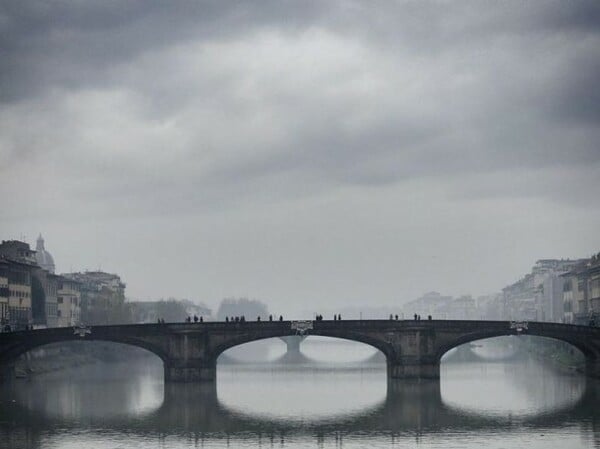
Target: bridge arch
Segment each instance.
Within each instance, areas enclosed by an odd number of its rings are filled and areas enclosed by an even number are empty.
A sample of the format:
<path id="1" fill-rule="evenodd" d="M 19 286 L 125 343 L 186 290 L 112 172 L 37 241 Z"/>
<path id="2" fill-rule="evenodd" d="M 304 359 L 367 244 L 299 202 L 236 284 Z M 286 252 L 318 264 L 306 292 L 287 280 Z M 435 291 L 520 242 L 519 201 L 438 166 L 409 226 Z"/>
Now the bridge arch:
<path id="1" fill-rule="evenodd" d="M 257 338 L 253 337 L 236 339 L 219 346 L 215 349 L 215 357 L 221 362 L 220 356 L 225 356 L 224 360 L 228 361 L 232 358 L 240 358 L 248 360 L 248 356 L 239 355 L 241 351 L 235 351 L 235 354 L 227 351 L 240 349 L 244 346 L 271 340 L 287 346 L 286 351 L 281 354 L 276 356 L 270 363 L 281 361 L 292 363 L 307 362 L 319 362 L 319 356 L 314 354 L 311 356 L 299 351 L 300 341 L 304 342 L 309 341 L 309 345 L 315 342 L 312 338 L 320 339 L 321 342 L 337 343 L 351 343 L 353 349 L 356 349 L 365 357 L 356 359 L 356 362 L 366 362 L 373 359 L 378 354 L 385 356 L 382 352 L 382 347 L 381 343 L 373 339 L 360 337 L 354 338 L 348 336 L 326 335 L 323 333 L 311 333 L 307 334 L 295 334 L 273 337 L 265 337 Z M 289 349 L 290 345 L 287 339 L 297 341 L 295 345 L 295 350 L 298 358 L 289 357 Z M 267 360 L 266 354 L 263 352 L 261 359 L 261 360 Z M 322 361 L 328 361 L 327 357 Z M 372 349 L 376 351 L 371 353 Z"/>
<path id="2" fill-rule="evenodd" d="M 27 377 L 34 375 L 66 370 L 65 374 L 74 374 L 82 372 L 89 373 L 92 377 L 118 379 L 118 377 L 112 377 L 117 373 L 135 373 L 148 372 L 148 366 L 154 375 L 164 376 L 165 363 L 157 354 L 139 345 L 108 340 L 64 340 L 39 345 L 23 353 L 11 363 L 7 367 L 6 375 L 10 374 L 17 377 Z M 133 369 L 132 362 L 143 371 Z"/>
<path id="3" fill-rule="evenodd" d="M 89 329 L 82 329 L 75 332 L 75 328 L 53 328 L 24 331 L 0 333 L 0 380 L 13 378 L 15 361 L 22 355 L 32 350 L 52 344 L 77 341 L 81 342 L 94 341 L 114 343 L 140 348 L 151 353 L 160 358 L 165 368 L 165 374 L 169 359 L 169 350 L 168 345 L 163 336 L 154 332 L 150 332 L 141 325 L 133 326 L 96 326 Z"/>
<path id="4" fill-rule="evenodd" d="M 529 330 L 518 335 L 545 338 L 566 343 L 578 350 L 588 359 L 597 359 L 600 355 L 600 348 L 591 342 L 583 339 L 570 337 L 571 336 L 550 335 L 546 332 L 541 332 L 534 330 L 529 332 Z M 450 350 L 462 345 L 478 341 L 496 337 L 516 335 L 514 331 L 499 331 L 484 331 L 468 333 L 438 346 L 435 356 L 439 361 Z"/>
<path id="5" fill-rule="evenodd" d="M 80 338 L 66 338 L 62 339 L 55 339 L 44 341 L 36 339 L 32 341 L 12 346 L 9 350 L 3 351 L 1 355 L 0 363 L 12 363 L 22 355 L 33 350 L 44 348 L 45 346 L 69 342 L 106 342 L 126 345 L 143 349 L 159 357 L 163 362 L 168 359 L 167 354 L 160 348 L 154 345 L 144 341 L 131 338 L 88 338 L 84 339 Z"/>

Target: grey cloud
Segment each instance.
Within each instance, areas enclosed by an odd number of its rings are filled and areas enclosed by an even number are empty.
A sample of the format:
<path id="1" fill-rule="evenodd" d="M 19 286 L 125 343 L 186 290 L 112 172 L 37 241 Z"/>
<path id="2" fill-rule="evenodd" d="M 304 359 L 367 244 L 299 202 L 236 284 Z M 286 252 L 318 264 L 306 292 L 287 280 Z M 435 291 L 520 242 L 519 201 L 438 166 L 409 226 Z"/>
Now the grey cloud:
<path id="1" fill-rule="evenodd" d="M 578 123 L 597 127 L 600 122 L 600 50 L 597 45 L 587 51 L 585 55 L 579 54 L 565 61 L 564 76 L 562 83 L 555 85 L 556 94 L 552 98 L 548 105 L 548 114 L 558 121 L 565 120 L 571 123 Z M 599 42 L 590 43 L 590 46 Z"/>
<path id="2" fill-rule="evenodd" d="M 7 2 L 1 11 L 0 43 L 0 99 L 12 102 L 4 109 L 13 119 L 25 113 L 19 105 L 30 104 L 32 128 L 43 129 L 38 138 L 24 138 L 24 129 L 11 138 L 12 156 L 45 151 L 66 159 L 66 178 L 82 176 L 79 197 L 97 200 L 124 197 L 144 210 L 152 210 L 155 201 L 172 210 L 226 203 L 271 191 L 274 182 L 284 176 L 295 182 L 278 187 L 276 196 L 287 197 L 341 185 L 380 186 L 420 177 L 471 176 L 518 168 L 534 169 L 599 163 L 597 117 L 600 101 L 597 94 L 598 60 L 597 3 L 589 2 L 504 2 L 486 6 L 479 2 L 420 2 L 363 4 L 358 2 L 298 3 L 273 1 L 260 3 L 180 2 L 168 4 L 149 2 L 110 3 L 106 2 Z M 337 66 L 307 68 L 302 60 L 290 62 L 291 67 L 268 66 L 250 69 L 227 53 L 233 48 L 250 53 L 245 63 L 252 60 L 252 47 L 258 32 L 270 32 L 284 40 L 276 59 L 313 29 L 323 30 L 339 42 L 360 49 Z M 55 111 L 63 95 L 88 89 L 126 92 L 134 110 L 123 122 L 139 130 L 106 129 L 106 145 L 123 149 L 109 159 L 85 136 L 87 124 L 81 124 L 78 115 L 94 109 L 81 104 L 77 111 Z M 139 163 L 152 154 L 174 151 L 170 146 L 182 146 L 156 170 Z M 144 129 L 171 124 L 175 130 L 154 142 Z M 293 78 L 301 68 L 309 79 L 297 84 Z M 149 146 L 134 157 L 127 145 Z M 199 51 L 199 61 L 186 61 L 186 52 Z M 190 63 L 198 64 L 194 79 L 186 76 Z M 361 77 L 366 77 L 366 96 L 353 87 L 361 85 Z M 88 176 L 100 166 L 106 172 L 97 178 Z M 207 58 L 205 44 L 219 44 Z M 251 124 L 261 113 L 266 115 L 253 130 Z M 273 78 L 269 69 L 281 69 L 281 78 Z M 130 144 L 126 137 L 133 131 L 140 135 Z M 262 138 L 269 133 L 278 135 L 271 141 Z M 51 145 L 42 143 L 51 135 Z"/>
<path id="3" fill-rule="evenodd" d="M 54 85 L 72 87 L 110 83 L 107 71 L 111 65 L 127 61 L 147 51 L 193 40 L 235 39 L 258 28 L 272 28 L 290 31 L 315 27 L 323 27 L 343 34 L 382 43 L 383 47 L 395 47 L 400 57 L 404 48 L 415 54 L 450 50 L 460 46 L 482 46 L 504 37 L 524 33 L 583 31 L 596 34 L 600 6 L 594 1 L 571 2 L 567 8 L 563 2 L 505 2 L 483 5 L 479 2 L 410 2 L 365 4 L 361 2 L 289 2 L 285 1 L 237 2 L 200 2 L 178 1 L 169 3 L 136 1 L 122 3 L 95 1 L 76 3 L 57 1 L 7 1 L 0 9 L 0 51 L 3 57 L 0 69 L 0 98 L 14 101 Z"/>
<path id="4" fill-rule="evenodd" d="M 103 85 L 111 81 L 106 74 L 111 65 L 127 61 L 147 51 L 195 39 L 228 39 L 248 32 L 254 28 L 283 22 L 290 29 L 310 21 L 325 7 L 316 2 L 305 2 L 301 5 L 293 2 L 267 1 L 258 3 L 205 1 L 201 2 L 179 1 L 166 3 L 141 1 L 117 2 L 94 1 L 73 3 L 57 1 L 9 1 L 0 6 L 0 52 L 2 59 L 0 70 L 0 100 L 13 101 L 36 94 L 53 85 L 73 88 L 92 85 Z"/>

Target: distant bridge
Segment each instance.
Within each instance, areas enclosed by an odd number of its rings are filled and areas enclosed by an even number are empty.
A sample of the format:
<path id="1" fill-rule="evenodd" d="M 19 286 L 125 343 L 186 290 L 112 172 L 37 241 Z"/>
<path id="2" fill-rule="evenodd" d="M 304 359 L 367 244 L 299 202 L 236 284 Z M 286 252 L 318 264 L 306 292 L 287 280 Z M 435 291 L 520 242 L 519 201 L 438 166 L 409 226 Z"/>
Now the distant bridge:
<path id="1" fill-rule="evenodd" d="M 523 334 L 551 338 L 566 342 L 577 348 L 585 355 L 587 372 L 589 376 L 600 377 L 600 328 L 562 324 L 533 322 L 519 323 L 505 321 L 387 320 L 346 320 L 342 321 L 284 321 L 180 323 L 99 326 L 93 326 L 85 329 L 59 328 L 0 333 L 0 366 L 9 371 L 16 358 L 34 348 L 53 343 L 77 340 L 95 340 L 115 342 L 141 347 L 155 354 L 162 359 L 164 366 L 164 378 L 166 382 L 194 382 L 215 380 L 217 359 L 221 353 L 232 347 L 257 340 L 301 334 L 340 338 L 368 344 L 378 349 L 386 356 L 388 379 L 420 378 L 440 378 L 440 359 L 448 350 L 463 344 L 492 337 Z"/>

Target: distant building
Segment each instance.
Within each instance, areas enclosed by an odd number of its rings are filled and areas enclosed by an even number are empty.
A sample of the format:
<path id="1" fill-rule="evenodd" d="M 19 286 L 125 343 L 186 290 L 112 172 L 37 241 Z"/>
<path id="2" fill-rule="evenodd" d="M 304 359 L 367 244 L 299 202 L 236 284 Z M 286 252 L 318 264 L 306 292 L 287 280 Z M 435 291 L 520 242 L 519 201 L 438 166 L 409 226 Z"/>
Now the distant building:
<path id="1" fill-rule="evenodd" d="M 9 279 L 8 275 L 9 269 L 9 262 L 3 259 L 0 259 L 0 325 L 3 326 L 9 323 Z"/>
<path id="2" fill-rule="evenodd" d="M 57 327 L 57 288 L 58 290 L 57 276 L 42 269 L 36 266 L 32 271 L 32 316 L 33 324 L 39 327 Z"/>
<path id="3" fill-rule="evenodd" d="M 416 314 L 426 319 L 428 314 L 437 319 L 449 319 L 448 317 L 449 309 L 448 308 L 453 298 L 450 296 L 444 296 L 437 292 L 429 292 L 418 298 L 405 304 L 402 309 L 405 318 L 410 319 Z"/>
<path id="4" fill-rule="evenodd" d="M 564 321 L 563 291 L 565 279 L 561 276 L 580 264 L 583 260 L 559 259 L 543 259 L 537 261 L 530 272 L 518 281 L 504 288 L 503 293 L 506 319 L 517 320 L 560 322 Z"/>
<path id="5" fill-rule="evenodd" d="M 570 271 L 562 275 L 563 285 L 563 291 L 564 321 L 568 323 L 581 324 L 588 324 L 592 316 L 597 322 L 600 318 L 600 252 L 590 259 L 581 261 Z"/>
<path id="6" fill-rule="evenodd" d="M 445 319 L 456 320 L 467 320 L 478 319 L 478 311 L 475 300 L 473 299 L 471 295 L 463 295 L 448 302 L 442 307 L 438 313 L 441 313 Z"/>
<path id="7" fill-rule="evenodd" d="M 118 275 L 99 271 L 85 271 L 87 272 L 66 273 L 61 276 L 79 283 L 80 293 L 80 318 L 83 323 L 96 325 L 103 324 L 117 324 L 131 321 L 128 313 L 124 305 L 125 299 L 125 290 L 126 284 L 122 282 Z"/>
<path id="8" fill-rule="evenodd" d="M 506 318 L 510 320 L 524 320 L 537 321 L 536 301 L 535 296 L 534 279 L 532 274 L 527 274 L 518 281 L 502 289 L 504 298 Z"/>
<path id="9" fill-rule="evenodd" d="M 39 269 L 35 261 L 34 251 L 32 251 L 27 243 L 14 240 L 7 240 L 0 243 L 0 315 L 3 324 L 8 324 L 14 329 L 22 329 L 32 323 L 32 303 L 33 299 L 32 284 L 34 270 Z"/>
<path id="10" fill-rule="evenodd" d="M 57 325 L 60 327 L 74 326 L 80 322 L 81 308 L 81 299 L 80 284 L 78 281 L 62 276 L 58 276 L 57 305 Z"/>
<path id="11" fill-rule="evenodd" d="M 497 293 L 495 294 L 484 295 L 477 298 L 477 308 L 480 319 L 485 320 L 505 320 L 505 305 L 502 293 Z"/>
<path id="12" fill-rule="evenodd" d="M 0 246 L 0 256 L 10 260 L 36 265 L 35 251 L 31 250 L 28 243 L 16 240 L 3 240 Z"/>
<path id="13" fill-rule="evenodd" d="M 41 234 L 40 234 L 37 240 L 36 244 L 35 259 L 38 265 L 43 269 L 52 274 L 56 273 L 55 272 L 55 267 L 54 260 L 51 254 L 45 249 L 44 244 L 44 240 Z"/>

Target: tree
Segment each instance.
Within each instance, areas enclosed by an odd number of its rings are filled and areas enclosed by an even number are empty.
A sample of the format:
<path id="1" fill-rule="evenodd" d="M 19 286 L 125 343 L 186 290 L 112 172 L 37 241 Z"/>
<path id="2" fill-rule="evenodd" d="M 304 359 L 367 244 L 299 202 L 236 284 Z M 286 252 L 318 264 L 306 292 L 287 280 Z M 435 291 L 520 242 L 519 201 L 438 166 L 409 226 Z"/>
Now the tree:
<path id="1" fill-rule="evenodd" d="M 224 321 L 225 317 L 238 316 L 244 316 L 248 319 L 253 320 L 259 315 L 263 320 L 268 320 L 269 313 L 267 305 L 258 300 L 245 298 L 225 298 L 220 303 L 216 316 L 218 321 Z"/>

